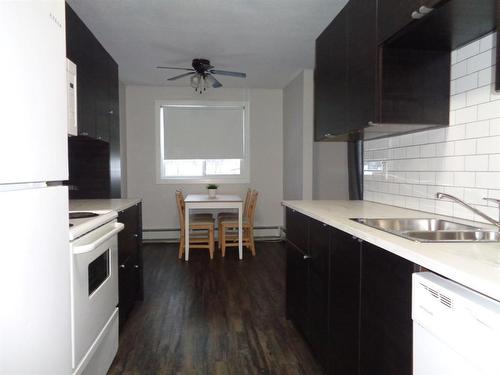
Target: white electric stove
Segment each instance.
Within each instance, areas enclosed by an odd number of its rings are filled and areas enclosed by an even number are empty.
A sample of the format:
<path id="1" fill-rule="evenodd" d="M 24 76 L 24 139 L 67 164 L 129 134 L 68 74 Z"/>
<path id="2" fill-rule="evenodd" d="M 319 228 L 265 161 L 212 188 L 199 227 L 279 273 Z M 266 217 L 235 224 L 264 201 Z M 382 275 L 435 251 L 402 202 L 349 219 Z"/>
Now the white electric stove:
<path id="1" fill-rule="evenodd" d="M 70 215 L 70 224 L 69 233 L 71 257 L 72 362 L 73 375 L 87 374 L 97 375 L 106 374 L 116 354 L 118 347 L 118 276 L 117 235 L 125 226 L 116 221 L 117 213 L 113 211 L 92 211 L 78 212 L 72 211 Z"/>

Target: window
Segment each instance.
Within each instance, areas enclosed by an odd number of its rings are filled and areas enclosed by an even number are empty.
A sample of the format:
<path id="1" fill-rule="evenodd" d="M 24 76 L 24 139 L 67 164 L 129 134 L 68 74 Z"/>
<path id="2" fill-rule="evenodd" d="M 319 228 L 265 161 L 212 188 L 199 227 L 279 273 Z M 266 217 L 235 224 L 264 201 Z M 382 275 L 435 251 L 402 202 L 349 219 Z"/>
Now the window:
<path id="1" fill-rule="evenodd" d="M 158 141 L 158 183 L 187 183 L 230 182 L 241 183 L 248 182 L 249 161 L 248 144 L 248 104 L 240 102 L 203 102 L 189 103 L 167 102 L 157 102 Z"/>

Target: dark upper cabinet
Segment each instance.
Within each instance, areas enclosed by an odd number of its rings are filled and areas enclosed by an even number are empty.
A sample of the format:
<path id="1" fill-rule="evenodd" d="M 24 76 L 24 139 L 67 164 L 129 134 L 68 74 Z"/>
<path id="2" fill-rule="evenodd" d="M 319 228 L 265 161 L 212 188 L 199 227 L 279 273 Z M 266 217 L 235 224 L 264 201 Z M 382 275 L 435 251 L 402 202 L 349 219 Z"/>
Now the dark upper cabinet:
<path id="1" fill-rule="evenodd" d="M 413 16 L 419 9 L 423 2 L 422 0 L 379 0 L 378 10 L 379 14 L 378 16 L 379 22 L 377 34 L 377 39 L 378 43 L 382 43 L 394 35 L 416 19 Z"/>
<path id="2" fill-rule="evenodd" d="M 361 289 L 360 346 L 360 375 L 412 375 L 412 330 L 411 307 L 411 295 L 412 291 L 411 276 L 415 269 L 414 264 L 404 259 L 368 243 L 364 242 L 362 246 Z"/>
<path id="3" fill-rule="evenodd" d="M 345 130 L 349 128 L 348 105 L 348 72 L 347 54 L 348 50 L 347 29 L 347 10 L 344 8 L 324 31 L 316 40 L 316 55 L 314 77 L 314 132 L 316 141 L 329 136 L 333 129 L 343 129 Z"/>
<path id="4" fill-rule="evenodd" d="M 361 243 L 350 235 L 332 227 L 331 241 L 330 282 L 330 321 L 331 343 L 331 355 L 330 374 L 358 374 L 359 334 L 360 270 Z"/>
<path id="5" fill-rule="evenodd" d="M 111 126 L 110 113 L 113 109 L 113 98 L 110 91 L 110 86 L 118 87 L 118 75 L 109 70 L 111 66 L 117 73 L 118 67 L 112 58 L 69 5 L 66 3 L 66 35 L 67 57 L 77 65 L 77 105 L 78 135 L 86 136 L 100 140 L 110 142 L 111 136 Z"/>
<path id="6" fill-rule="evenodd" d="M 495 0 L 394 0 L 350 0 L 345 7 L 317 39 L 316 43 L 315 84 L 315 140 L 344 141 L 353 141 L 361 139 L 372 139 L 420 131 L 449 125 L 450 75 L 450 51 L 485 34 L 495 28 Z M 423 7 L 434 9 L 426 14 Z"/>
<path id="7" fill-rule="evenodd" d="M 347 38 L 348 42 L 348 100 L 349 128 L 345 130 L 365 128 L 371 122 L 377 121 L 376 115 L 377 85 L 377 55 L 376 32 L 376 19 L 373 15 L 377 13 L 376 1 L 356 0 L 350 0 L 346 7 L 348 16 Z"/>
<path id="8" fill-rule="evenodd" d="M 118 94 L 118 65 L 68 4 L 66 4 L 66 37 L 67 57 L 77 65 L 77 107 L 78 137 L 70 138 L 87 138 L 96 142 L 85 142 L 78 140 L 70 139 L 68 145 L 70 157 L 69 185 L 73 187 L 70 190 L 70 198 L 121 198 L 121 179 Z M 96 162 L 91 166 L 95 172 L 80 168 L 88 162 L 79 159 L 93 152 L 93 148 L 102 148 L 97 141 L 109 144 L 107 159 L 92 159 Z"/>

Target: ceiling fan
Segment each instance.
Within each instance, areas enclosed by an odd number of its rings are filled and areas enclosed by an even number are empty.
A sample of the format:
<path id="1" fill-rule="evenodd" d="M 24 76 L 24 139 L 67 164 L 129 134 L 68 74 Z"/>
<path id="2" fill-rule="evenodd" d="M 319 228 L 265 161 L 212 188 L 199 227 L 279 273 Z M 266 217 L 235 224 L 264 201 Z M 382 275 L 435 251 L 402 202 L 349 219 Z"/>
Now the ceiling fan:
<path id="1" fill-rule="evenodd" d="M 196 91 L 201 93 L 207 90 L 207 88 L 210 84 L 214 88 L 222 87 L 222 83 L 217 80 L 213 75 L 222 75 L 242 78 L 246 78 L 246 73 L 237 72 L 214 69 L 209 60 L 205 59 L 192 59 L 192 68 L 171 67 L 159 66 L 156 68 L 161 69 L 183 70 L 188 72 L 169 78 L 168 81 L 174 81 L 184 77 L 191 76 L 191 85 Z"/>

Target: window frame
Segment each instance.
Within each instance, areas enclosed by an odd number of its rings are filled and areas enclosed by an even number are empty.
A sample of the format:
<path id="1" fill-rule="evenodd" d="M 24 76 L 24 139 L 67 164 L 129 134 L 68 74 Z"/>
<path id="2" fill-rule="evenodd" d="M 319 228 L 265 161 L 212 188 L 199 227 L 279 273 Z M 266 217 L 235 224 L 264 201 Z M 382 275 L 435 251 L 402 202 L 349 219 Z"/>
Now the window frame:
<path id="1" fill-rule="evenodd" d="M 156 142 L 156 180 L 157 184 L 196 184 L 219 183 L 233 183 L 238 184 L 250 182 L 250 106 L 248 101 L 223 101 L 207 100 L 203 101 L 193 100 L 157 100 L 155 103 Z M 163 112 L 161 108 L 169 105 L 188 106 L 244 106 L 244 159 L 241 159 L 241 171 L 240 175 L 219 175 L 211 177 L 207 176 L 198 176 L 188 177 L 184 176 L 176 177 L 172 177 L 166 176 L 163 164 L 164 147 L 163 140 Z"/>

